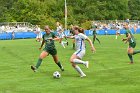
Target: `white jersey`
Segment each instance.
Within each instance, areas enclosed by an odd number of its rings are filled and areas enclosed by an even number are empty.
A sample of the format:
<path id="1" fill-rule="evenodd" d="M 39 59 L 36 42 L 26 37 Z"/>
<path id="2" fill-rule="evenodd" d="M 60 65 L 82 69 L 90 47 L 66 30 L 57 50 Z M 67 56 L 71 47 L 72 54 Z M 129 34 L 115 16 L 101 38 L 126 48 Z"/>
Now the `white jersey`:
<path id="1" fill-rule="evenodd" d="M 56 30 L 58 34 L 59 38 L 64 38 L 65 35 L 64 35 L 63 31 L 62 26 L 58 26 Z"/>
<path id="2" fill-rule="evenodd" d="M 38 26 L 35 30 L 37 30 L 35 32 L 37 36 L 35 37 L 38 38 L 42 38 L 42 35 L 41 30 Z"/>
<path id="3" fill-rule="evenodd" d="M 85 42 L 84 41 L 87 37 L 87 36 L 81 33 L 77 34 L 79 35 L 75 35 L 75 40 L 76 46 L 76 50 L 85 50 Z"/>
<path id="4" fill-rule="evenodd" d="M 116 33 L 120 33 L 121 26 L 120 28 L 120 26 L 116 26 L 117 30 L 116 29 Z"/>
<path id="5" fill-rule="evenodd" d="M 38 27 L 36 28 L 35 29 L 35 33 L 38 34 L 41 32 L 40 28 Z"/>
<path id="6" fill-rule="evenodd" d="M 56 30 L 57 30 L 58 33 L 61 33 L 62 31 L 62 27 L 60 26 L 58 26 Z"/>

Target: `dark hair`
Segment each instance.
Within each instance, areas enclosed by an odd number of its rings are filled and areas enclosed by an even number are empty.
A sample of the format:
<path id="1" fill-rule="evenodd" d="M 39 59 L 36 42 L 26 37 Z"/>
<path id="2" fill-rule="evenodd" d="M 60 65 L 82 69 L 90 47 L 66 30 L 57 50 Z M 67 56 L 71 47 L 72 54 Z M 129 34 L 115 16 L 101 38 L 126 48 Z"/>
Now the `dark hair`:
<path id="1" fill-rule="evenodd" d="M 84 30 L 85 29 L 81 28 L 77 31 L 79 31 L 79 33 L 83 33 L 84 35 Z"/>
<path id="2" fill-rule="evenodd" d="M 75 29 L 73 30 L 78 30 L 79 33 L 83 33 L 84 35 L 84 29 L 77 26 L 72 27 Z"/>

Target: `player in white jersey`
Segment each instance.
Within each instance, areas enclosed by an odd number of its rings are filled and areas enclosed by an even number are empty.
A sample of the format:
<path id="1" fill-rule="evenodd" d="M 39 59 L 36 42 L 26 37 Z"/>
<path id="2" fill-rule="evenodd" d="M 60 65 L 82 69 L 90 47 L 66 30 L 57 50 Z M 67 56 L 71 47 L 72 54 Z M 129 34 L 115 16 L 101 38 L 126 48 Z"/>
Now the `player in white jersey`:
<path id="1" fill-rule="evenodd" d="M 116 28 L 116 40 L 119 35 L 120 37 L 120 29 L 121 29 L 120 25 L 117 25 Z"/>
<path id="2" fill-rule="evenodd" d="M 89 62 L 87 61 L 83 61 L 82 59 L 85 54 L 85 41 L 86 39 L 89 43 L 91 47 L 91 49 L 94 53 L 95 49 L 92 43 L 92 42 L 87 36 L 83 34 L 84 32 L 85 31 L 77 26 L 75 26 L 73 27 L 73 31 L 75 35 L 76 36 L 70 36 L 70 38 L 74 38 L 75 40 L 76 46 L 76 50 L 72 55 L 70 59 L 70 61 L 72 64 L 72 65 L 75 69 L 80 75 L 80 77 L 85 77 L 86 75 L 77 64 L 82 64 L 86 66 L 88 69 Z"/>
<path id="3" fill-rule="evenodd" d="M 36 41 L 41 42 L 43 41 L 41 41 L 42 35 L 41 30 L 39 26 L 37 25 L 36 24 L 35 31 L 35 32 L 37 36 L 36 37 Z"/>
<path id="4" fill-rule="evenodd" d="M 59 43 L 61 43 L 61 44 L 65 49 L 65 45 L 63 44 L 67 44 L 68 45 L 67 39 L 66 41 L 62 41 L 65 36 L 63 32 L 63 30 L 62 25 L 58 22 L 55 24 L 57 25 L 57 29 L 56 30 L 60 39 Z"/>

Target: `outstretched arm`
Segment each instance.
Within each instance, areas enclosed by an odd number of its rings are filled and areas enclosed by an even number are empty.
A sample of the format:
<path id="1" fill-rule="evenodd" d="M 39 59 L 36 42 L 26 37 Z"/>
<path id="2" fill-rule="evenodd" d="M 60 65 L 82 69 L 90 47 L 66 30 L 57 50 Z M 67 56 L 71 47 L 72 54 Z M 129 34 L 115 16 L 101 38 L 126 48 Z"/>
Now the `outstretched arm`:
<path id="1" fill-rule="evenodd" d="M 67 36 L 67 38 L 74 39 L 74 36 Z"/>

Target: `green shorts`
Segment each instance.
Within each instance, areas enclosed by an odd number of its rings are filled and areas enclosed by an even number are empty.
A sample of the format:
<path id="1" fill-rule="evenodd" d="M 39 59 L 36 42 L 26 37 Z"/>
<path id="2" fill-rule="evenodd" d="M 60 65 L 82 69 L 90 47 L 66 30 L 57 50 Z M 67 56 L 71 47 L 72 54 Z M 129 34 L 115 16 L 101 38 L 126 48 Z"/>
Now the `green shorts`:
<path id="1" fill-rule="evenodd" d="M 135 48 L 136 44 L 134 41 L 133 43 L 129 43 L 129 49 L 130 47 Z"/>
<path id="2" fill-rule="evenodd" d="M 56 55 L 57 54 L 57 50 L 54 48 L 50 49 L 52 48 L 49 49 L 47 48 L 42 49 L 52 55 Z"/>

